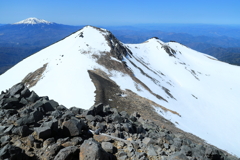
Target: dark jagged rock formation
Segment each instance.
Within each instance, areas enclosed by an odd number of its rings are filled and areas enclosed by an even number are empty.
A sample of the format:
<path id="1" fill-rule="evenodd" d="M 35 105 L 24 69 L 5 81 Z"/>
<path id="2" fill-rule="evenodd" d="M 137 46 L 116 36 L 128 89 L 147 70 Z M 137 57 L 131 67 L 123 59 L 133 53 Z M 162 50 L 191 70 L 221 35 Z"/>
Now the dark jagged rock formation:
<path id="1" fill-rule="evenodd" d="M 46 97 L 39 97 L 34 91 L 30 92 L 23 84 L 19 83 L 0 95 L 0 159 L 45 160 L 92 160 L 96 159 L 103 160 L 113 160 L 118 159 L 122 160 L 129 159 L 139 160 L 156 159 L 173 160 L 177 159 L 188 160 L 231 160 L 237 160 L 238 159 L 216 148 L 204 143 L 195 143 L 185 136 L 179 133 L 174 133 L 169 130 L 160 127 L 154 123 L 148 120 L 144 120 L 141 115 L 136 112 L 130 115 L 124 111 L 119 112 L 118 110 L 107 105 L 99 104 L 92 107 L 88 110 L 84 110 L 79 108 L 73 107 L 69 109 Z"/>
<path id="2" fill-rule="evenodd" d="M 171 48 L 171 47 L 166 45 L 162 45 L 162 46 L 164 49 L 169 55 L 170 56 L 176 57 L 175 56 L 174 54 L 176 54 L 176 51 Z"/>

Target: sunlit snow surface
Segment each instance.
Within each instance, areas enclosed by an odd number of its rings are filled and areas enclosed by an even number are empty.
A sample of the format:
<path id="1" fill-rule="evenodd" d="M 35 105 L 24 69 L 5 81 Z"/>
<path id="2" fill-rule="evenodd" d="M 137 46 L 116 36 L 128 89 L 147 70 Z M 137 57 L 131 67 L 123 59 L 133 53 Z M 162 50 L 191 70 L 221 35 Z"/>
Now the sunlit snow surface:
<path id="1" fill-rule="evenodd" d="M 46 70 L 43 75 L 42 79 L 38 82 L 36 86 L 30 88 L 35 91 L 42 96 L 46 95 L 64 105 L 67 107 L 71 107 L 75 106 L 80 107 L 86 109 L 90 108 L 94 104 L 95 96 L 95 87 L 90 78 L 87 71 L 92 69 L 101 67 L 95 61 L 90 54 L 87 54 L 86 51 L 89 51 L 95 54 L 99 54 L 104 51 L 109 51 L 110 49 L 102 34 L 99 34 L 99 32 L 91 27 L 86 27 L 83 31 L 81 30 L 59 42 L 42 50 L 39 52 L 29 57 L 9 70 L 0 77 L 0 90 L 4 90 L 21 81 L 28 73 L 33 72 L 47 63 L 48 63 Z M 82 31 L 84 38 L 80 37 Z"/>
<path id="2" fill-rule="evenodd" d="M 23 79 L 28 73 L 33 72 L 44 64 L 48 63 L 47 67 L 41 80 L 31 89 L 41 96 L 47 96 L 68 107 L 76 106 L 86 109 L 90 108 L 94 104 L 95 94 L 95 87 L 88 74 L 87 70 L 100 69 L 113 76 L 109 77 L 118 84 L 123 89 L 129 89 L 141 96 L 149 99 L 169 109 L 179 113 L 181 117 L 170 112 L 166 112 L 155 106 L 157 112 L 174 123 L 183 130 L 194 134 L 216 146 L 240 157 L 240 106 L 240 84 L 240 67 L 234 66 L 218 61 L 212 57 L 192 50 L 176 42 L 164 43 L 157 39 L 153 38 L 142 44 L 125 44 L 133 53 L 123 59 L 136 78 L 140 80 L 154 93 L 159 95 L 168 101 L 158 99 L 141 85 L 136 83 L 130 76 L 117 71 L 110 71 L 97 63 L 95 58 L 91 55 L 100 55 L 111 50 L 104 36 L 107 32 L 98 30 L 92 27 L 88 26 L 57 43 L 46 48 L 22 61 L 5 73 L 0 76 L 0 90 L 4 90 L 9 88 Z M 170 47 L 175 51 L 174 56 L 170 56 L 163 48 L 164 45 Z M 121 62 L 112 56 L 110 60 Z M 169 90 L 169 94 L 163 90 L 163 87 Z M 145 76 L 141 71 L 145 72 Z"/>
<path id="3" fill-rule="evenodd" d="M 137 59 L 143 59 L 147 66 L 157 71 L 159 70 L 165 75 L 164 80 L 169 81 L 172 85 L 165 84 L 165 82 L 159 83 L 167 88 L 168 88 L 175 99 L 169 98 L 163 94 L 159 94 L 167 99 L 168 103 L 164 103 L 158 100 L 151 99 L 167 108 L 175 111 L 179 113 L 182 117 L 175 116 L 168 113 L 164 115 L 166 118 L 178 123 L 178 127 L 188 132 L 195 134 L 208 142 L 217 146 L 220 148 L 240 156 L 240 124 L 240 101 L 239 97 L 240 93 L 240 67 L 234 66 L 211 59 L 212 57 L 192 50 L 178 43 L 171 42 L 166 44 L 176 51 L 176 57 L 170 57 L 161 47 L 156 39 L 151 39 L 146 43 L 135 45 L 128 45 L 131 50 Z M 158 93 L 157 88 L 149 82 L 147 84 L 153 91 Z M 142 77 L 135 71 L 134 71 L 136 76 Z M 191 73 L 192 69 L 195 73 Z M 151 75 L 154 76 L 153 72 Z"/>
<path id="4" fill-rule="evenodd" d="M 53 23 L 45 20 L 32 17 L 33 18 L 29 18 L 15 23 L 13 24 L 33 24 L 31 25 L 36 24 L 51 24 Z"/>

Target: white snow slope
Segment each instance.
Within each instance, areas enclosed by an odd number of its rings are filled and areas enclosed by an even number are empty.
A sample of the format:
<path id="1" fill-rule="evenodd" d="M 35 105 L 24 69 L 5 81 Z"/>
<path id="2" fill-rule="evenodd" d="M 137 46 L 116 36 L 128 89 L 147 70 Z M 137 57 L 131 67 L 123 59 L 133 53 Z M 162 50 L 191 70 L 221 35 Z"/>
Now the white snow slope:
<path id="1" fill-rule="evenodd" d="M 120 86 L 122 90 L 129 89 L 141 96 L 149 99 L 171 110 L 178 112 L 181 116 L 164 111 L 159 108 L 154 106 L 157 112 L 173 122 L 178 127 L 183 130 L 194 134 L 205 140 L 209 143 L 240 157 L 240 104 L 240 84 L 240 67 L 221 62 L 212 57 L 195 51 L 180 44 L 175 42 L 165 43 L 157 39 L 153 38 L 141 44 L 122 44 L 133 52 L 131 56 L 130 54 L 122 59 L 133 73 L 135 77 L 142 81 L 153 92 L 163 97 L 167 102 L 157 98 L 142 86 L 134 81 L 129 75 L 116 71 L 107 69 L 97 63 L 96 55 L 101 55 L 105 52 L 109 52 L 110 48 L 104 36 L 110 33 L 104 30 L 99 30 L 91 26 L 87 26 L 61 41 L 60 41 L 40 51 L 25 59 L 0 76 L 0 90 L 4 90 L 9 88 L 23 79 L 28 73 L 33 72 L 47 63 L 47 67 L 42 76 L 41 80 L 34 86 L 31 89 L 41 96 L 47 96 L 68 107 L 76 106 L 82 108 L 88 109 L 94 104 L 95 94 L 95 87 L 88 74 L 87 70 L 100 69 L 108 74 L 112 80 Z M 168 48 L 173 56 L 169 56 L 164 48 Z M 113 57 L 111 60 L 121 62 Z M 168 88 L 169 93 L 165 92 Z"/>
<path id="2" fill-rule="evenodd" d="M 33 18 L 28 18 L 24 20 L 14 23 L 15 24 L 32 24 L 30 25 L 37 24 L 51 24 L 53 23 L 45 20 L 32 17 Z"/>

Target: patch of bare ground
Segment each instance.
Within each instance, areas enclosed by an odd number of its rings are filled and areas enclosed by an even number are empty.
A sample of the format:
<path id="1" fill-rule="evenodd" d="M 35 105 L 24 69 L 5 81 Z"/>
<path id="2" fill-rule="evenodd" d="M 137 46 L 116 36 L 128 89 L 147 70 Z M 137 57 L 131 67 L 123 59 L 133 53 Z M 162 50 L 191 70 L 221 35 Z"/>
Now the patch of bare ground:
<path id="1" fill-rule="evenodd" d="M 174 124 L 157 113 L 153 107 L 153 106 L 158 107 L 167 112 L 181 116 L 180 114 L 174 111 L 168 109 L 154 102 L 140 96 L 130 90 L 121 90 L 119 86 L 109 78 L 107 74 L 100 70 L 89 70 L 88 72 L 90 77 L 96 88 L 96 91 L 95 104 L 102 103 L 105 105 L 109 105 L 112 107 L 116 108 L 120 111 L 125 111 L 130 114 L 131 114 L 136 111 L 141 114 L 141 116 L 145 119 L 147 119 L 154 122 L 159 126 L 162 128 L 165 128 L 175 133 L 180 133 L 188 137 L 193 141 L 197 143 L 205 143 L 203 140 L 196 136 L 190 133 L 185 132 L 178 128 Z"/>
<path id="2" fill-rule="evenodd" d="M 165 118 L 156 112 L 154 107 L 159 107 L 163 110 L 167 112 L 181 116 L 176 112 L 168 109 L 149 100 L 138 95 L 130 90 L 124 90 L 126 91 L 121 90 L 119 86 L 113 81 L 108 77 L 112 75 L 110 75 L 98 69 L 94 70 L 88 70 L 89 75 L 96 88 L 95 94 L 95 104 L 103 103 L 105 105 L 109 105 L 114 108 L 116 108 L 120 111 L 126 111 L 129 115 L 136 111 L 140 113 L 143 118 L 156 123 L 159 127 L 167 129 L 174 133 L 179 133 L 186 137 L 190 138 L 194 142 L 200 144 L 206 143 L 205 141 L 194 135 L 190 133 L 185 132 L 175 126 L 175 124 Z M 147 87 L 146 85 L 136 78 L 132 72 L 128 67 L 122 60 L 122 59 L 128 55 L 131 57 L 132 55 L 131 51 L 125 47 L 109 32 L 105 37 L 111 49 L 110 53 L 105 52 L 99 56 L 100 55 L 93 55 L 97 59 L 97 63 L 103 66 L 110 71 L 113 70 L 119 71 L 125 74 L 130 75 L 133 80 L 137 83 Z M 123 62 L 119 63 L 118 61 L 110 60 L 111 56 Z M 171 54 L 174 51 L 168 48 Z M 100 31 L 105 32 L 105 31 L 100 29 Z"/>
<path id="3" fill-rule="evenodd" d="M 147 90 L 157 98 L 161 100 L 163 100 L 167 102 L 167 100 L 157 94 L 152 92 L 142 81 L 135 77 L 131 70 L 130 70 L 124 62 L 120 63 L 117 61 L 111 60 L 111 56 L 117 58 L 118 60 L 122 60 L 124 56 L 126 56 L 127 53 L 130 56 L 131 51 L 127 48 L 126 48 L 110 33 L 109 35 L 105 37 L 108 42 L 109 46 L 111 47 L 111 51 L 109 52 L 105 52 L 100 55 L 92 55 L 97 59 L 97 63 L 103 66 L 110 71 L 114 70 L 122 72 L 123 74 L 127 74 L 137 83 Z M 158 80 L 154 79 L 148 75 L 142 70 L 133 63 L 130 60 L 129 62 L 131 63 L 137 68 L 141 70 L 141 74 L 142 73 L 149 78 L 157 83 L 156 81 Z"/>
<path id="4" fill-rule="evenodd" d="M 22 80 L 22 83 L 24 84 L 30 88 L 36 85 L 38 82 L 42 77 L 43 72 L 46 70 L 47 64 L 47 63 L 45 64 L 41 67 L 36 70 L 37 71 L 31 72 Z"/>
<path id="5" fill-rule="evenodd" d="M 105 67 L 109 72 L 112 71 L 118 71 L 123 73 L 124 74 L 128 74 L 128 70 L 125 65 L 124 63 L 111 59 L 112 56 L 110 52 L 102 52 L 101 55 L 92 55 L 94 59 L 95 58 L 97 63 Z"/>

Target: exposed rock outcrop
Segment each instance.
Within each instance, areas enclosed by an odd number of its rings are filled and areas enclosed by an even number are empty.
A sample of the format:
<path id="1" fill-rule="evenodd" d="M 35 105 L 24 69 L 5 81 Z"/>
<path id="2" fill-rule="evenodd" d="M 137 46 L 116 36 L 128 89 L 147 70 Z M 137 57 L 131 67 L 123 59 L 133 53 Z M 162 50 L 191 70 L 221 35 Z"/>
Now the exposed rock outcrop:
<path id="1" fill-rule="evenodd" d="M 30 92 L 23 84 L 19 83 L 0 95 L 0 159 L 19 159 L 26 160 L 30 159 L 39 160 L 58 160 L 97 159 L 101 160 L 130 159 L 142 160 L 153 159 L 167 159 L 171 160 L 175 159 L 192 160 L 219 160 L 230 159 L 237 160 L 237 158 L 203 142 L 201 143 L 196 143 L 187 137 L 180 133 L 176 133 L 157 125 L 153 122 L 149 120 L 145 120 L 140 114 L 136 112 L 129 114 L 124 111 L 119 112 L 117 109 L 101 103 L 91 107 L 88 111 L 74 107 L 69 109 L 46 97 L 40 97 L 33 91 Z"/>

